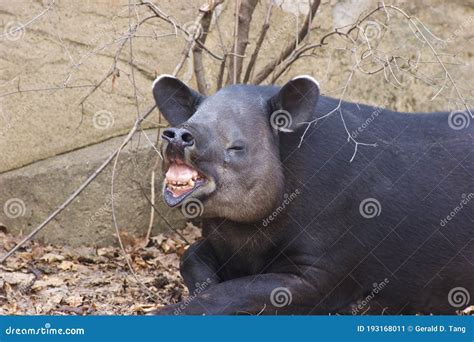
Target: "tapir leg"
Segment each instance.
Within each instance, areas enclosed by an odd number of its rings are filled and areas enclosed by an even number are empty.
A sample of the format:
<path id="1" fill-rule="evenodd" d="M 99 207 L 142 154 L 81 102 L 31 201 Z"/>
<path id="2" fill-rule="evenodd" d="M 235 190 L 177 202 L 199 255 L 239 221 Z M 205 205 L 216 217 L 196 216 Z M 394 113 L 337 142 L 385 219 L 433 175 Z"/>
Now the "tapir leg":
<path id="1" fill-rule="evenodd" d="M 185 283 L 191 295 L 198 287 L 207 288 L 216 284 L 220 283 L 220 280 L 216 273 L 218 269 L 217 263 L 212 255 L 209 251 L 211 250 L 205 240 L 200 240 L 190 246 L 182 256 L 180 264 L 180 271 Z"/>
<path id="2" fill-rule="evenodd" d="M 183 314 L 188 315 L 224 315 L 247 314 L 301 314 L 311 312 L 321 299 L 321 294 L 316 289 L 303 279 L 296 275 L 269 273 L 260 275 L 244 277 L 222 282 L 207 289 L 201 293 L 188 299 L 187 301 L 168 306 L 157 310 L 152 314 L 163 315 Z"/>

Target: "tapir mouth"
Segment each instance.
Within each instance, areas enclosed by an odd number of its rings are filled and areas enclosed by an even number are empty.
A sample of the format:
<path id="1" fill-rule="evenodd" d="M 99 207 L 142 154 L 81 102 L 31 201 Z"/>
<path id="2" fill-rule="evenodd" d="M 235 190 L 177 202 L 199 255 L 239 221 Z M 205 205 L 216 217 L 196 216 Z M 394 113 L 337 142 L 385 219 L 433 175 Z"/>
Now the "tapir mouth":
<path id="1" fill-rule="evenodd" d="M 173 207 L 177 206 L 200 187 L 206 183 L 207 179 L 203 174 L 193 167 L 187 164 L 183 161 L 179 159 L 171 160 L 165 176 L 164 187 L 164 199 L 168 206 Z"/>

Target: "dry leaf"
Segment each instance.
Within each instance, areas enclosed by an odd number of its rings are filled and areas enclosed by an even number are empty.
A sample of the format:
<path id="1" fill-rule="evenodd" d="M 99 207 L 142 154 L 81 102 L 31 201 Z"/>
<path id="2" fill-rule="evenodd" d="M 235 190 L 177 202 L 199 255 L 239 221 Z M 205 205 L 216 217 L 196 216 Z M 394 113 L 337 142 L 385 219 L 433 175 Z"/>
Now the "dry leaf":
<path id="1" fill-rule="evenodd" d="M 58 268 L 62 270 L 66 270 L 77 271 L 77 265 L 70 261 L 62 261 Z"/>
<path id="2" fill-rule="evenodd" d="M 0 278 L 2 278 L 4 282 L 5 282 L 11 285 L 18 285 L 25 286 L 29 284 L 33 281 L 34 277 L 34 275 L 32 274 L 28 274 L 20 272 L 4 272 L 0 271 Z"/>
<path id="3" fill-rule="evenodd" d="M 83 297 L 79 295 L 75 295 L 65 298 L 64 301 L 70 306 L 76 308 L 83 304 Z"/>
<path id="4" fill-rule="evenodd" d="M 49 263 L 52 263 L 57 261 L 61 261 L 65 259 L 64 256 L 57 254 L 51 253 L 47 253 L 41 257 L 41 260 L 43 260 Z"/>
<path id="5" fill-rule="evenodd" d="M 150 238 L 150 240 L 151 240 L 158 246 L 160 246 L 162 243 L 166 238 L 164 235 L 165 234 L 159 234 L 155 236 Z"/>
<path id="6" fill-rule="evenodd" d="M 130 308 L 133 313 L 146 313 L 151 311 L 155 309 L 155 305 L 151 304 L 135 304 Z"/>
<path id="7" fill-rule="evenodd" d="M 32 290 L 37 290 L 42 288 L 51 287 L 56 287 L 60 286 L 64 284 L 64 280 L 58 277 L 54 276 L 45 276 L 45 278 L 41 280 L 37 280 L 32 286 Z"/>
<path id="8" fill-rule="evenodd" d="M 115 256 L 115 249 L 112 247 L 103 247 L 105 248 L 101 248 L 97 249 L 97 255 L 100 256 L 104 256 L 110 258 L 116 257 Z"/>
<path id="9" fill-rule="evenodd" d="M 148 265 L 140 256 L 136 256 L 134 259 L 134 263 L 138 266 L 142 267 L 143 268 L 147 268 L 148 266 Z"/>

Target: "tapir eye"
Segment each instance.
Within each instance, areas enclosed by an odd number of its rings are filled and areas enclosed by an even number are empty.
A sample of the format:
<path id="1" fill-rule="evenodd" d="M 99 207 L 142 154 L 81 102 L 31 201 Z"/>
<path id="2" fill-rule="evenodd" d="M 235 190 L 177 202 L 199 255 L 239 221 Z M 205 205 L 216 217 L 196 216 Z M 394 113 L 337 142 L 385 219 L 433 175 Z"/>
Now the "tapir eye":
<path id="1" fill-rule="evenodd" d="M 227 147 L 227 151 L 241 151 L 245 150 L 245 146 L 243 142 L 239 141 L 235 141 L 228 149 Z"/>

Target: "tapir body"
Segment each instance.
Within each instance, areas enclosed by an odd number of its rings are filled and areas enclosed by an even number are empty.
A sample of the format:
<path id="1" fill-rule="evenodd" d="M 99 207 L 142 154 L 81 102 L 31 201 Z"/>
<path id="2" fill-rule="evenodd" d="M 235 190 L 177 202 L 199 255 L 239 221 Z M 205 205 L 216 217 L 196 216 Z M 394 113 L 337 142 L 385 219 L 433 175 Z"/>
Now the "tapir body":
<path id="1" fill-rule="evenodd" d="M 192 297 L 189 301 L 163 307 L 156 314 L 421 314 L 451 314 L 473 303 L 474 295 L 474 181 L 473 129 L 468 111 L 458 113 L 465 121 L 462 128 L 452 125 L 453 113 L 399 113 L 383 108 L 351 103 L 319 95 L 318 82 L 306 76 L 293 79 L 282 87 L 239 85 L 229 86 L 207 98 L 195 92 L 174 77 L 162 76 L 154 82 L 153 91 L 158 107 L 173 127 L 163 133 L 164 170 L 166 174 L 163 197 L 170 206 L 184 206 L 193 199 L 202 205 L 203 238 L 188 248 L 181 261 L 181 273 Z M 274 117 L 280 114 L 288 121 L 281 126 Z"/>

